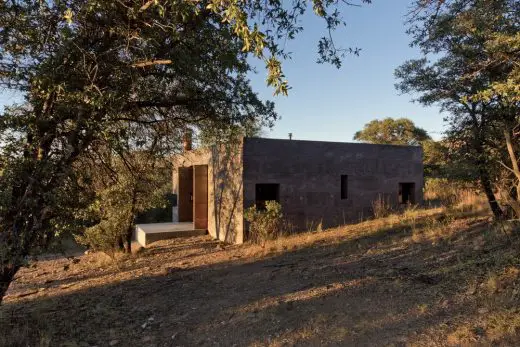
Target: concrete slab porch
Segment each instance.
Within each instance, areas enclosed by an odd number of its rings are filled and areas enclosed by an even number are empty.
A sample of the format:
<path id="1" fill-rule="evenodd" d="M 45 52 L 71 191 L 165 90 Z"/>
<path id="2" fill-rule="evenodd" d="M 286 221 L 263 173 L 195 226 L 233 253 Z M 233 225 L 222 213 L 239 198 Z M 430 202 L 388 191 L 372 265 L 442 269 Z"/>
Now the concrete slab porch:
<path id="1" fill-rule="evenodd" d="M 179 223 L 161 223 L 139 224 L 136 225 L 135 235 L 135 239 L 141 246 L 145 247 L 151 243 L 156 241 L 174 238 L 196 236 L 206 234 L 206 230 L 200 229 L 195 229 L 192 222 L 181 222 Z"/>

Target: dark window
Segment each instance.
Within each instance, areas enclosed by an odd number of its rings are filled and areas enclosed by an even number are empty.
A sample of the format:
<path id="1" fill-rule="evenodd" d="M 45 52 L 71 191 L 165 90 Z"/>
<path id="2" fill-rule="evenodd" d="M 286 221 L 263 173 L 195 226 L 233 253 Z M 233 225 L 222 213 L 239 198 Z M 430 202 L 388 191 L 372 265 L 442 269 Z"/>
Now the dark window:
<path id="1" fill-rule="evenodd" d="M 341 199 L 347 199 L 348 197 L 348 175 L 341 175 Z"/>
<path id="2" fill-rule="evenodd" d="M 275 201 L 279 202 L 279 184 L 256 184 L 255 195 L 255 201 L 257 209 L 265 210 L 265 201 Z"/>
<path id="3" fill-rule="evenodd" d="M 415 183 L 399 183 L 399 203 L 402 204 L 414 204 L 415 202 Z"/>

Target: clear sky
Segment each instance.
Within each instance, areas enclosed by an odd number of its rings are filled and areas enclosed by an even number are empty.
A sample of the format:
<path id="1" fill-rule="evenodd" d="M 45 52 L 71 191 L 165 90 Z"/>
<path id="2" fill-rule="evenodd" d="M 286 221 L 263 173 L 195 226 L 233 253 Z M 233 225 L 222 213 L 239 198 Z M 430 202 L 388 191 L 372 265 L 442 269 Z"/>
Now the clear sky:
<path id="1" fill-rule="evenodd" d="M 339 141 L 352 141 L 353 134 L 371 120 L 389 117 L 406 117 L 412 119 L 416 125 L 425 129 L 435 138 L 440 138 L 443 127 L 442 117 L 436 107 L 427 108 L 411 102 L 412 96 L 398 94 L 394 87 L 395 81 L 393 74 L 395 68 L 408 59 L 419 57 L 418 49 L 409 47 L 410 38 L 406 35 L 404 21 L 411 0 L 374 0 L 371 5 L 348 8 L 345 16 L 347 27 L 335 33 L 335 44 L 344 47 L 358 47 L 362 49 L 360 56 L 347 56 L 341 69 L 325 64 L 317 64 L 317 41 L 325 34 L 323 22 L 311 13 L 305 17 L 303 23 L 305 30 L 295 40 L 288 43 L 287 49 L 293 53 L 292 59 L 284 62 L 284 71 L 292 88 L 288 97 L 273 97 L 273 90 L 265 86 L 266 71 L 258 64 L 258 74 L 251 76 L 253 86 L 264 99 L 274 100 L 278 111 L 282 118 L 275 126 L 273 130 L 264 132 L 266 136 L 276 138 L 286 138 L 291 131 L 295 139 Z M 3 90 L 0 94 L 0 107 L 20 98 L 10 92 Z"/>
<path id="2" fill-rule="evenodd" d="M 325 64 L 316 64 L 317 54 L 317 42 L 324 34 L 324 23 L 313 15 L 306 16 L 303 22 L 305 29 L 295 40 L 288 43 L 288 50 L 293 52 L 292 59 L 284 62 L 284 71 L 292 88 L 288 97 L 273 97 L 273 90 L 265 86 L 265 71 L 259 68 L 259 74 L 251 76 L 254 87 L 263 98 L 274 100 L 282 119 L 278 121 L 273 130 L 264 132 L 266 136 L 276 138 L 286 138 L 291 131 L 294 139 L 342 141 L 352 141 L 354 133 L 362 128 L 364 124 L 374 119 L 389 117 L 406 117 L 412 119 L 416 125 L 425 129 L 436 139 L 440 138 L 443 127 L 442 115 L 436 107 L 425 107 L 412 102 L 413 96 L 399 94 L 394 87 L 396 81 L 393 74 L 395 69 L 406 60 L 420 56 L 418 49 L 409 47 L 410 38 L 406 33 L 404 23 L 410 0 L 374 0 L 372 4 L 357 8 L 348 8 L 345 17 L 348 27 L 335 34 L 335 43 L 343 47 L 361 47 L 360 57 L 347 56 L 341 69 Z"/>

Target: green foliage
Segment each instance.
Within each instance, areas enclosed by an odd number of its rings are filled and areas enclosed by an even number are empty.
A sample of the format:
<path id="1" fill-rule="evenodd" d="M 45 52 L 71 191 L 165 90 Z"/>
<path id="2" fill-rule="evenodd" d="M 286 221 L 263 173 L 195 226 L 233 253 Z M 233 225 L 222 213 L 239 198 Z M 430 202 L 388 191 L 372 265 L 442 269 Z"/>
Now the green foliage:
<path id="1" fill-rule="evenodd" d="M 265 210 L 259 210 L 256 206 L 252 206 L 245 211 L 244 217 L 249 223 L 249 237 L 252 242 L 264 245 L 266 240 L 274 239 L 282 233 L 283 225 L 283 218 L 282 207 L 277 201 L 266 201 L 265 206 Z"/>
<path id="2" fill-rule="evenodd" d="M 503 214 L 495 196 L 495 183 L 508 171 L 512 171 L 518 159 L 506 150 L 506 139 L 520 136 L 515 130 L 520 124 L 519 101 L 517 97 L 519 51 L 516 47 L 520 28 L 520 10 L 518 1 L 509 0 L 489 1 L 478 0 L 472 1 L 453 0 L 439 3 L 417 1 L 418 10 L 412 20 L 409 31 L 413 38 L 412 44 L 418 46 L 424 54 L 423 58 L 408 61 L 396 70 L 396 77 L 400 80 L 396 87 L 402 92 L 418 95 L 417 101 L 425 105 L 438 104 L 448 114 L 449 127 L 446 140 L 452 153 L 456 152 L 460 163 L 466 163 L 467 176 L 472 177 L 476 172 L 495 216 L 500 219 Z M 513 145 L 511 153 L 519 151 L 517 140 Z M 520 183 L 520 170 L 516 178 Z"/>
<path id="3" fill-rule="evenodd" d="M 79 233 L 77 239 L 86 246 L 112 254 L 126 246 L 126 251 L 130 251 L 131 241 L 135 227 L 136 217 L 151 208 L 167 206 L 166 193 L 171 190 L 170 184 L 171 174 L 170 166 L 167 161 L 148 151 L 129 151 L 120 156 L 115 156 L 110 159 L 104 160 L 102 165 L 86 161 L 82 163 L 90 168 L 80 167 L 85 170 L 90 170 L 92 175 L 92 183 L 95 188 L 96 200 L 78 216 L 91 226 Z"/>
<path id="4" fill-rule="evenodd" d="M 351 2 L 312 0 L 297 0 L 289 2 L 279 1 L 264 2 L 260 0 L 248 1 L 234 0 L 228 1 L 214 0 L 200 2 L 196 1 L 190 2 L 203 13 L 204 8 L 220 16 L 222 22 L 229 24 L 233 32 L 242 41 L 242 51 L 251 52 L 255 56 L 263 60 L 268 71 L 267 84 L 275 88 L 275 92 L 287 95 L 289 87 L 282 70 L 281 60 L 291 56 L 285 48 L 285 41 L 294 39 L 303 29 L 300 25 L 300 20 L 310 7 L 316 15 L 324 20 L 328 34 L 318 41 L 319 63 L 326 62 L 338 67 L 341 65 L 341 58 L 347 53 L 358 54 L 360 50 L 356 48 L 345 49 L 336 47 L 332 38 L 332 32 L 345 23 L 342 18 L 341 13 L 344 7 L 366 3 L 371 3 L 371 0 L 363 0 Z"/>
<path id="5" fill-rule="evenodd" d="M 206 10 L 207 2 L 151 1 L 144 6 L 142 1 L 14 1 L 0 1 L 0 87 L 18 91 L 25 96 L 25 104 L 9 107 L 0 118 L 0 253 L 6 255 L 1 259 L 0 276 L 0 297 L 27 255 L 35 249 L 45 248 L 59 230 L 74 228 L 77 215 L 92 202 L 99 190 L 91 184 L 95 172 L 82 169 L 79 161 L 88 160 L 97 167 L 104 166 L 111 155 L 123 156 L 135 150 L 158 147 L 168 149 L 170 153 L 179 150 L 182 131 L 187 126 L 196 126 L 205 121 L 215 124 L 236 125 L 251 119 L 275 120 L 277 116 L 272 103 L 263 102 L 252 90 L 246 75 L 251 70 L 242 41 L 227 22 L 222 22 L 222 12 Z M 100 148 L 110 154 L 99 157 Z"/>
<path id="6" fill-rule="evenodd" d="M 199 132 L 197 138 L 201 146 L 206 147 L 216 145 L 232 146 L 243 137 L 255 137 L 261 135 L 263 126 L 270 128 L 275 124 L 268 122 L 263 122 L 253 119 L 251 119 L 239 125 L 225 124 L 216 125 L 209 122 L 202 123 L 199 127 Z"/>
<path id="7" fill-rule="evenodd" d="M 80 243 L 96 251 L 102 251 L 113 258 L 115 253 L 120 250 L 122 242 L 126 237 L 127 231 L 132 225 L 132 221 L 133 215 L 131 211 L 131 207 L 123 204 L 121 200 L 114 200 L 109 190 L 100 195 L 102 203 L 99 201 L 96 203 L 97 211 L 91 211 L 94 216 L 100 215 L 101 220 L 93 226 L 87 228 L 81 233 L 76 236 L 76 240 Z M 119 198 L 120 191 L 116 188 L 114 198 Z M 91 206 L 92 210 L 95 207 Z"/>
<path id="8" fill-rule="evenodd" d="M 450 207 L 455 205 L 460 202 L 461 197 L 463 192 L 467 191 L 474 187 L 470 184 L 460 181 L 452 180 L 444 178 L 427 178 L 425 181 L 425 199 L 431 201 L 437 201 L 440 205 Z"/>
<path id="9" fill-rule="evenodd" d="M 449 138 L 438 141 L 430 140 L 423 141 L 421 144 L 423 151 L 424 174 L 426 178 L 433 178 L 446 179 L 453 182 L 459 182 L 466 185 L 470 182 L 475 183 L 478 179 L 478 172 L 472 163 L 457 147 L 456 143 L 452 143 Z"/>
<path id="10" fill-rule="evenodd" d="M 395 119 L 391 118 L 386 118 L 382 120 L 374 120 L 366 124 L 362 130 L 355 133 L 354 140 L 371 143 L 380 144 L 409 145 L 418 145 L 422 142 L 430 139 L 430 137 L 424 129 L 415 126 L 415 125 L 411 120 L 404 118 Z"/>

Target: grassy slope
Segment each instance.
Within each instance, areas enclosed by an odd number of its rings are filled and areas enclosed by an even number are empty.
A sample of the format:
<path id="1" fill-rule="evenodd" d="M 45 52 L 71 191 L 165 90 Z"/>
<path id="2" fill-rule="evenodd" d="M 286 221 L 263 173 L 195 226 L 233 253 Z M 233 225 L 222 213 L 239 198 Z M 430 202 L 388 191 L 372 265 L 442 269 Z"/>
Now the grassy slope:
<path id="1" fill-rule="evenodd" d="M 111 344 L 121 346 L 218 345 L 222 346 L 267 345 L 434 345 L 482 344 L 515 345 L 520 338 L 519 238 L 490 226 L 488 213 L 473 210 L 463 211 L 438 209 L 412 210 L 403 214 L 317 233 L 306 233 L 268 242 L 264 248 L 255 245 L 222 246 L 205 237 L 158 243 L 138 255 L 112 262 L 97 254 L 82 256 L 77 263 L 64 259 L 41 261 L 20 273 L 0 311 L 0 345 L 102 346 Z"/>

